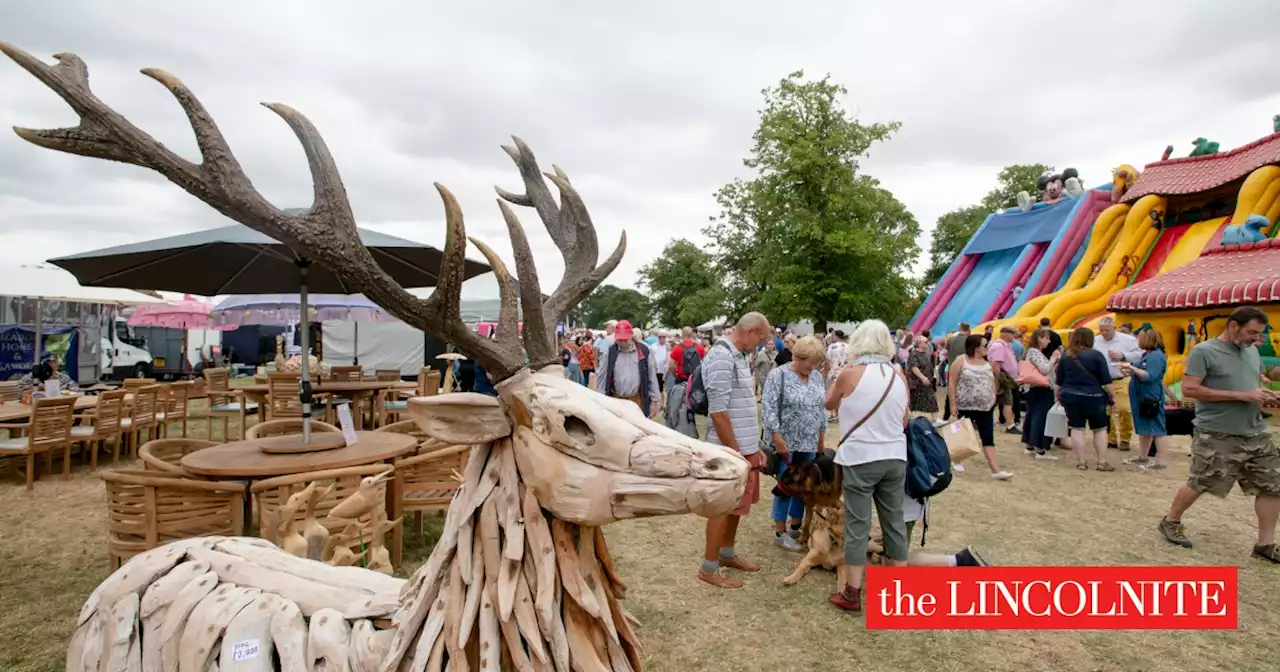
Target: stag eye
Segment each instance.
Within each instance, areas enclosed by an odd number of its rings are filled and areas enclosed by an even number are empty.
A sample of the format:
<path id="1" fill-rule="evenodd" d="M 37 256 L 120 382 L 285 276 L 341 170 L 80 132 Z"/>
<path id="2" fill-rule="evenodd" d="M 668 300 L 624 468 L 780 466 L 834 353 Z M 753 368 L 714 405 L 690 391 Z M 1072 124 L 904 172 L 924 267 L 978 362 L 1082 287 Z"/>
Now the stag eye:
<path id="1" fill-rule="evenodd" d="M 576 441 L 579 441 L 587 445 L 593 445 L 595 441 L 593 431 L 587 422 L 580 418 L 574 415 L 565 415 L 563 425 L 566 433 Z"/>

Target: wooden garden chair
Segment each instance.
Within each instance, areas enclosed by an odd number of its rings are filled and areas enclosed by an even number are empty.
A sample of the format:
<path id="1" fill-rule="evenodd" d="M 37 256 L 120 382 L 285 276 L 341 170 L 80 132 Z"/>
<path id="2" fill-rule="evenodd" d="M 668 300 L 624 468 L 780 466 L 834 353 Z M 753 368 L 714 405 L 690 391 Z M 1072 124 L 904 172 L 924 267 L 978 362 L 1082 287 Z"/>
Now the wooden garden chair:
<path id="1" fill-rule="evenodd" d="M 361 404 L 357 403 L 360 397 L 356 395 L 348 395 L 341 393 L 336 393 L 330 397 L 330 403 L 327 404 L 325 418 L 331 424 L 336 423 L 336 405 L 342 401 L 350 402 L 353 419 L 363 418 Z M 359 366 L 335 366 L 330 368 L 330 381 L 335 382 L 363 382 L 363 368 Z"/>
<path id="2" fill-rule="evenodd" d="M 244 509 L 245 487 L 242 482 L 195 480 L 163 472 L 134 469 L 112 469 L 101 472 L 107 493 L 109 559 L 112 572 L 137 554 L 177 540 L 212 535 L 238 536 L 244 534 Z"/>
<path id="3" fill-rule="evenodd" d="M 374 431 L 379 432 L 396 433 L 414 437 L 418 443 L 418 448 L 415 453 L 421 452 L 422 447 L 429 439 L 413 419 L 408 420 L 403 420 L 393 423 L 381 426 Z"/>
<path id="4" fill-rule="evenodd" d="M 123 380 L 123 386 L 125 390 L 131 392 L 141 388 L 157 384 L 157 380 L 152 378 L 130 378 Z"/>
<path id="5" fill-rule="evenodd" d="M 300 373 L 274 372 L 268 374 L 268 419 L 300 418 L 302 414 L 302 405 L 299 396 L 299 389 Z"/>
<path id="6" fill-rule="evenodd" d="M 139 450 L 139 456 L 145 471 L 157 471 L 180 476 L 187 475 L 181 464 L 182 457 L 195 451 L 217 445 L 215 442 L 190 438 L 165 438 L 146 442 Z"/>
<path id="7" fill-rule="evenodd" d="M 400 398 L 399 390 L 392 388 L 379 391 L 375 398 L 374 420 L 377 427 L 394 422 L 407 411 L 407 403 Z M 399 369 L 380 368 L 375 370 L 375 377 L 378 382 L 396 382 L 401 380 L 401 373 Z"/>
<path id="8" fill-rule="evenodd" d="M 167 386 L 167 394 L 163 406 L 163 411 L 157 414 L 157 419 L 165 437 L 169 438 L 169 428 L 173 423 L 180 422 L 182 427 L 181 437 L 186 438 L 188 434 L 189 403 L 192 386 L 190 381 L 174 382 Z"/>
<path id="9" fill-rule="evenodd" d="M 238 437 L 242 441 L 246 428 L 248 413 L 258 413 L 258 404 L 246 401 L 242 396 L 235 393 L 230 389 L 228 369 L 206 369 L 203 373 L 205 379 L 208 398 L 208 407 L 206 411 L 206 438 L 213 440 L 212 428 L 214 418 L 222 419 L 223 441 L 231 440 L 228 434 L 229 420 L 234 417 L 238 418 L 240 427 Z"/>
<path id="10" fill-rule="evenodd" d="M 37 454 L 44 453 L 46 457 L 46 471 L 52 473 L 54 452 L 61 450 L 64 458 L 63 480 L 69 480 L 70 472 L 71 426 L 72 428 L 75 400 L 74 396 L 46 399 L 34 399 L 28 423 L 5 423 L 0 426 L 11 430 L 20 429 L 25 431 L 25 437 L 0 440 L 0 457 L 26 457 L 26 490 L 32 490 L 35 478 L 34 462 Z"/>
<path id="11" fill-rule="evenodd" d="M 97 404 L 91 412 L 80 415 L 81 424 L 71 427 L 71 442 L 85 444 L 90 452 L 91 470 L 96 471 L 99 450 L 105 450 L 108 439 L 112 445 L 112 464 L 117 467 L 123 436 L 123 421 L 126 417 L 126 398 L 129 393 L 124 390 L 115 390 L 99 394 Z"/>
<path id="12" fill-rule="evenodd" d="M 429 438 L 419 455 L 399 459 L 394 462 L 397 484 L 400 494 L 400 510 L 402 514 L 414 513 L 419 538 L 423 533 L 423 512 L 444 513 L 461 484 L 459 480 L 472 446 L 446 445 Z"/>
<path id="13" fill-rule="evenodd" d="M 136 458 L 138 449 L 141 444 L 141 439 L 144 432 L 149 440 L 154 438 L 158 428 L 158 415 L 163 407 L 163 401 L 161 397 L 163 386 L 157 384 L 138 388 L 133 391 L 129 415 L 122 420 L 122 428 L 132 455 Z"/>

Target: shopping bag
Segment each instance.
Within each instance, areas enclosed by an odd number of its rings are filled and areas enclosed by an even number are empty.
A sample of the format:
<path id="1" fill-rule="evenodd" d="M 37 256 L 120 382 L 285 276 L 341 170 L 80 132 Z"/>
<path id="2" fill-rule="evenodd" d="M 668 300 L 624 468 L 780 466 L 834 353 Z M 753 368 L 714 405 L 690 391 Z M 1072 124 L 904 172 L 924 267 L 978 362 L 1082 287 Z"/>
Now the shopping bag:
<path id="1" fill-rule="evenodd" d="M 1044 433 L 1046 437 L 1062 439 L 1068 437 L 1068 426 L 1066 413 L 1064 407 L 1059 403 L 1055 403 L 1048 412 L 1046 420 Z"/>
<path id="2" fill-rule="evenodd" d="M 958 464 L 978 454 L 981 448 L 981 440 L 976 430 L 969 419 L 963 418 L 957 421 L 952 422 L 938 430 L 947 445 L 953 465 Z"/>

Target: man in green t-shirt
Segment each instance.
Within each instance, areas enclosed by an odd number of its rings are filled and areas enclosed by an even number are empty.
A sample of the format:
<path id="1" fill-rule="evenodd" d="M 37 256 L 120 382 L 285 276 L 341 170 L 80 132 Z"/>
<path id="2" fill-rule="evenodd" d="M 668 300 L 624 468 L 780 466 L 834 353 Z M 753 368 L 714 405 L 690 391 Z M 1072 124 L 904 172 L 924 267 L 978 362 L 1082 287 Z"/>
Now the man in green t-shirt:
<path id="1" fill-rule="evenodd" d="M 1272 442 L 1268 426 L 1261 415 L 1261 403 L 1280 399 L 1280 395 L 1259 387 L 1259 355 L 1254 343 L 1268 323 L 1267 315 L 1255 307 L 1239 307 L 1230 314 L 1224 331 L 1220 336 L 1197 345 L 1190 351 L 1182 384 L 1182 396 L 1195 400 L 1196 411 L 1189 479 L 1176 493 L 1170 510 L 1160 523 L 1159 530 L 1169 542 L 1187 548 L 1192 546 L 1181 522 L 1181 515 L 1205 492 L 1224 498 L 1237 481 L 1245 494 L 1254 496 L 1259 528 L 1253 556 L 1280 564 L 1280 547 L 1275 542 L 1275 531 L 1280 512 L 1280 452 Z"/>

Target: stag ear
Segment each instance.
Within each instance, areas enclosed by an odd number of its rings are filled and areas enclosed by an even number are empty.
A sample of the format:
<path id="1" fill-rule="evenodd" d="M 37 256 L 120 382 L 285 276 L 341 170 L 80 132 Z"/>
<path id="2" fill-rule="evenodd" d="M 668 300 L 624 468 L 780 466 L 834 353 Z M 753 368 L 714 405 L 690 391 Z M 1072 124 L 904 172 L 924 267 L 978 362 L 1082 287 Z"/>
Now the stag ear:
<path id="1" fill-rule="evenodd" d="M 488 443 L 511 435 L 511 427 L 500 406 L 497 398 L 477 393 L 451 393 L 410 399 L 407 404 L 409 413 L 422 431 L 428 436 L 450 445 L 474 445 Z"/>

